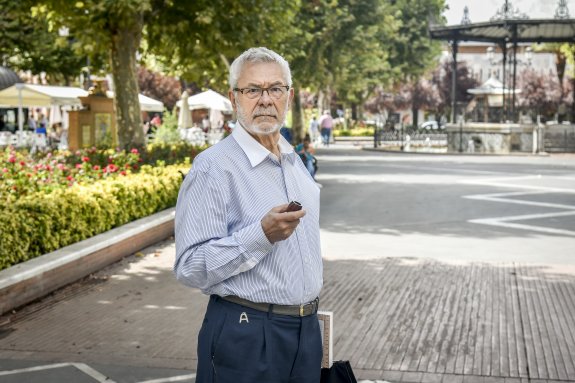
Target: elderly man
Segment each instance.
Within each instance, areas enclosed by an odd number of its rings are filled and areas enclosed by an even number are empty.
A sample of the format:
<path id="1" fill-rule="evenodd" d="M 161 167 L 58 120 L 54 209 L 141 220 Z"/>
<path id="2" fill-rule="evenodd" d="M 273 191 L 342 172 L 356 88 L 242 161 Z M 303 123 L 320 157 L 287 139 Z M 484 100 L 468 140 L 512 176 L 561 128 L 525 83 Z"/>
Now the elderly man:
<path id="1" fill-rule="evenodd" d="M 174 268 L 178 280 L 188 286 L 200 289 L 211 297 L 198 338 L 198 362 L 196 382 L 240 383 L 271 382 L 319 383 L 322 354 L 321 338 L 317 316 L 318 298 L 323 283 L 319 228 L 319 188 L 292 147 L 279 133 L 294 94 L 289 65 L 280 55 L 266 48 L 250 48 L 231 64 L 229 96 L 237 116 L 237 124 L 230 136 L 198 155 L 180 190 L 176 210 L 176 260 Z M 289 201 L 298 201 L 304 209 L 292 210 Z"/>

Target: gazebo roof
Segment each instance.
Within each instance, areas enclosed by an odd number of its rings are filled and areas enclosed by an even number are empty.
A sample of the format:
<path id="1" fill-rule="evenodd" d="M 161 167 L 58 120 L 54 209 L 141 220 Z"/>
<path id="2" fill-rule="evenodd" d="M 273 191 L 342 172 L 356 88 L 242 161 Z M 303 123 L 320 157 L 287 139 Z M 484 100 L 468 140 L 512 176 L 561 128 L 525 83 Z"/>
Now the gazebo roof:
<path id="1" fill-rule="evenodd" d="M 463 41 L 491 42 L 500 43 L 509 42 L 542 43 L 547 42 L 570 43 L 575 43 L 575 19 L 506 19 L 486 22 L 447 26 L 431 26 L 429 30 L 432 39 L 454 41 L 452 40 Z"/>

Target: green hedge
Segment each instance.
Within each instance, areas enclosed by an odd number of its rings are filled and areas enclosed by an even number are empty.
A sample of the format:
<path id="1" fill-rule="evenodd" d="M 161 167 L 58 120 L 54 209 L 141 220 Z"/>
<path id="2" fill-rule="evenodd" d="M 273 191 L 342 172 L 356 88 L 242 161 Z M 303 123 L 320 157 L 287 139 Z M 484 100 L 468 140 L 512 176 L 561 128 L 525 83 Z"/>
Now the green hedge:
<path id="1" fill-rule="evenodd" d="M 354 128 L 356 129 L 344 130 L 334 130 L 332 134 L 336 137 L 352 137 L 373 136 L 374 134 L 374 129 L 372 128 Z"/>
<path id="2" fill-rule="evenodd" d="M 49 194 L 37 193 L 23 197 L 0 210 L 0 270 L 35 257 L 45 254 L 135 220 L 174 206 L 182 179 L 181 171 L 188 171 L 189 165 L 177 165 L 153 168 L 145 165 L 140 173 L 111 179 L 107 179 L 86 185 L 75 185 L 69 189 L 57 190 Z"/>

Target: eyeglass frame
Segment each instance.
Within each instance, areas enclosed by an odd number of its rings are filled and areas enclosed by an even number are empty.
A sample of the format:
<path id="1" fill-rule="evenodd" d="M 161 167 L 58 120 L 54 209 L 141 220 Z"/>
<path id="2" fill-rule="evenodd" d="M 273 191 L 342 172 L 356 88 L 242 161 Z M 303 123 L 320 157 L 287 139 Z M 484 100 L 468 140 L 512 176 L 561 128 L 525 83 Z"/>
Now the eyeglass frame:
<path id="1" fill-rule="evenodd" d="M 265 90 L 270 98 L 279 100 L 281 97 L 277 98 L 273 97 L 270 93 L 269 90 L 273 88 L 284 88 L 286 89 L 286 93 L 282 92 L 282 96 L 288 93 L 292 86 L 288 85 L 274 85 L 266 88 L 252 87 L 237 88 L 233 88 L 234 93 L 235 92 L 239 91 L 242 95 L 244 95 L 244 91 L 248 89 L 259 89 L 261 94 L 257 97 L 251 98 L 248 97 L 248 99 L 256 100 L 262 97 Z"/>

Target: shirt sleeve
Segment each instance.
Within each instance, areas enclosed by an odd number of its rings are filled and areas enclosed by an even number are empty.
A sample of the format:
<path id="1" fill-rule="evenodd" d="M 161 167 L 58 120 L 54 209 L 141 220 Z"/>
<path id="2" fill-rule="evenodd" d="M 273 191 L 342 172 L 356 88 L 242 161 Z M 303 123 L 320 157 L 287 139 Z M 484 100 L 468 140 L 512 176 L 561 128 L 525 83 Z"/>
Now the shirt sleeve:
<path id="1" fill-rule="evenodd" d="M 209 170 L 193 168 L 185 178 L 179 193 L 176 209 L 175 226 L 176 257 L 174 271 L 178 280 L 188 286 L 198 288 L 207 293 L 215 285 L 240 273 L 251 269 L 268 254 L 272 251 L 273 246 L 264 234 L 260 221 L 252 223 L 233 233 L 228 233 L 229 189 L 225 183 Z"/>

